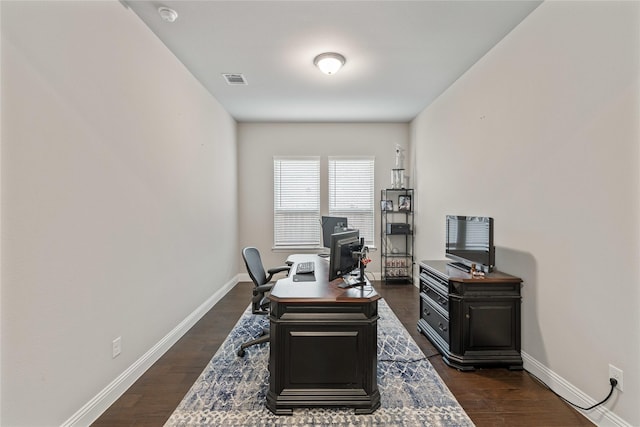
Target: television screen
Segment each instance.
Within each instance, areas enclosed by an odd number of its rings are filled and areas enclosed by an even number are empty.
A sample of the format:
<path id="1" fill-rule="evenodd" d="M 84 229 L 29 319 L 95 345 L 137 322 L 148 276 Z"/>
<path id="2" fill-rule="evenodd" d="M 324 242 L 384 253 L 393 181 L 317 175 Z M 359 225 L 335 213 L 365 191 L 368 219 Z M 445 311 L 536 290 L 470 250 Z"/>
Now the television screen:
<path id="1" fill-rule="evenodd" d="M 457 261 L 467 268 L 476 263 L 476 268 L 483 271 L 488 272 L 493 270 L 495 262 L 495 251 L 493 243 L 493 218 L 487 217 L 459 216 L 448 215 L 446 218 L 446 244 L 445 257 Z"/>

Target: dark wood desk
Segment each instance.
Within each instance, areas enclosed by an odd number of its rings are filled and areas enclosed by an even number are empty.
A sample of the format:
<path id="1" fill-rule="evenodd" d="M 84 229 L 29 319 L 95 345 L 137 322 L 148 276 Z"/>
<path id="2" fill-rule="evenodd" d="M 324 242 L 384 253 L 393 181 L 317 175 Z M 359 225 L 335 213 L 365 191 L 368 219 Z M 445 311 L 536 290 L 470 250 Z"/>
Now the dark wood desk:
<path id="1" fill-rule="evenodd" d="M 265 405 L 276 415 L 291 415 L 295 407 L 354 407 L 357 414 L 373 413 L 380 405 L 380 396 L 377 383 L 377 346 L 378 294 L 367 280 L 367 286 L 343 289 L 338 287 L 342 280 L 328 281 L 328 260 L 314 255 L 293 255 L 288 259 L 294 263 L 291 271 L 295 273 L 296 263 L 314 260 L 316 281 L 294 282 L 292 276 L 279 280 L 271 291 L 270 334 L 270 383 Z"/>

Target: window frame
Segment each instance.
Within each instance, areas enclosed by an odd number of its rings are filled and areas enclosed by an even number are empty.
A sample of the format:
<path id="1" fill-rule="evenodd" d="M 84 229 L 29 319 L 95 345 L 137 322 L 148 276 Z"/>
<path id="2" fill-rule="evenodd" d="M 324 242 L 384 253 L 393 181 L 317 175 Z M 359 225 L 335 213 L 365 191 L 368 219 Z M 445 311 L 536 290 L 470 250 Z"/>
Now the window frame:
<path id="1" fill-rule="evenodd" d="M 327 156 L 327 163 L 327 207 L 329 216 L 343 216 L 348 218 L 348 224 L 350 228 L 357 228 L 361 230 L 361 237 L 365 237 L 365 244 L 371 248 L 375 248 L 375 156 Z M 348 185 L 342 185 L 343 190 L 338 189 L 334 180 L 342 176 L 351 183 L 369 189 L 367 195 L 354 194 Z M 363 163 L 363 168 L 366 176 L 361 177 L 348 175 L 350 169 L 355 168 L 357 163 Z M 351 195 L 362 207 L 347 206 L 343 199 Z M 343 169 L 339 171 L 334 170 L 339 164 Z M 340 195 L 337 191 L 344 191 Z M 348 168 L 346 174 L 344 168 Z"/>
<path id="2" fill-rule="evenodd" d="M 321 234 L 319 225 L 321 214 L 321 161 L 320 156 L 273 156 L 273 249 L 305 249 L 321 247 Z M 293 174 L 294 180 L 286 182 L 287 188 L 282 189 L 283 181 L 283 164 L 297 170 L 286 171 L 289 175 Z M 282 200 L 288 194 L 292 197 L 298 197 L 310 203 L 308 210 L 305 206 L 288 203 L 290 199 Z M 298 185 L 304 183 L 311 186 L 311 194 L 304 194 L 304 189 Z M 292 237 L 301 235 L 305 238 L 297 242 Z M 291 227 L 291 219 L 298 223 L 296 227 Z M 315 175 L 309 175 L 309 171 L 315 171 Z"/>

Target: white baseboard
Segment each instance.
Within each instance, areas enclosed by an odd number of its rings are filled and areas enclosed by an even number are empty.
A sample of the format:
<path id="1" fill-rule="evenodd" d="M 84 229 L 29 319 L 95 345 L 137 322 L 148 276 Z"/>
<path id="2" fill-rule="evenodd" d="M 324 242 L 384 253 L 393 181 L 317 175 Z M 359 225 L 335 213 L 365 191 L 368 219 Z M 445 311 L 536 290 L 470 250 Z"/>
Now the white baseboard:
<path id="1" fill-rule="evenodd" d="M 525 370 L 536 376 L 554 391 L 566 399 L 582 407 L 590 407 L 598 402 L 532 357 L 522 350 L 523 365 Z M 600 427 L 633 427 L 628 423 L 622 419 L 605 406 L 605 404 L 588 411 L 576 409 L 593 423 Z"/>
<path id="2" fill-rule="evenodd" d="M 81 408 L 60 426 L 65 427 L 89 426 L 105 411 L 139 378 L 197 322 L 239 282 L 237 275 L 210 297 L 156 344 Z"/>
<path id="3" fill-rule="evenodd" d="M 239 282 L 251 282 L 251 278 L 249 277 L 248 273 L 241 273 L 237 275 L 238 281 Z"/>

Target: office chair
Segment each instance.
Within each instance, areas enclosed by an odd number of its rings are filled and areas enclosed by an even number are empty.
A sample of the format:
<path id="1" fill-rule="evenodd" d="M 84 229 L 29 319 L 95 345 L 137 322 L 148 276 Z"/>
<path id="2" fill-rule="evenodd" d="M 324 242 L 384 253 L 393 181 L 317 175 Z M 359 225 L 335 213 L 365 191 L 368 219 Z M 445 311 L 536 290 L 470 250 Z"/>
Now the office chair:
<path id="1" fill-rule="evenodd" d="M 265 272 L 258 249 L 254 247 L 247 247 L 243 249 L 242 254 L 247 270 L 254 284 L 252 300 L 252 314 L 268 315 L 268 309 L 270 304 L 267 295 L 274 285 L 273 283 L 269 283 L 274 275 L 281 272 L 289 272 L 290 266 L 282 266 L 269 269 Z M 265 328 L 261 336 L 256 339 L 243 343 L 237 353 L 238 357 L 243 357 L 245 353 L 245 349 L 251 346 L 270 341 L 269 328 Z"/>

